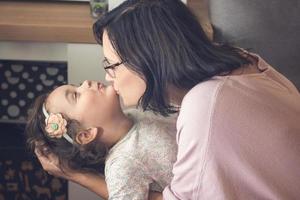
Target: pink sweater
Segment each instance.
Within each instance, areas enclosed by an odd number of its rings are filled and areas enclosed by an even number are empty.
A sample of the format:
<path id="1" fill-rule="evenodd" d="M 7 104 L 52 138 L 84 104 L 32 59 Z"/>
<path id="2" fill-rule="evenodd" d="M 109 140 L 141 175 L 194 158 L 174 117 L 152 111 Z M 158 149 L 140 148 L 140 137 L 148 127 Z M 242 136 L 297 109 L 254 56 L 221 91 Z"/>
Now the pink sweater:
<path id="1" fill-rule="evenodd" d="M 217 76 L 205 82 L 199 84 L 189 91 L 183 100 L 177 123 L 177 135 L 178 151 L 177 160 L 173 167 L 174 177 L 169 186 L 165 188 L 163 195 L 165 200 L 196 200 L 200 199 L 211 200 L 235 199 L 239 200 L 260 199 L 286 199 L 293 200 L 300 199 L 300 95 L 294 85 L 258 56 L 258 67 L 264 72 L 255 74 L 224 76 Z"/>

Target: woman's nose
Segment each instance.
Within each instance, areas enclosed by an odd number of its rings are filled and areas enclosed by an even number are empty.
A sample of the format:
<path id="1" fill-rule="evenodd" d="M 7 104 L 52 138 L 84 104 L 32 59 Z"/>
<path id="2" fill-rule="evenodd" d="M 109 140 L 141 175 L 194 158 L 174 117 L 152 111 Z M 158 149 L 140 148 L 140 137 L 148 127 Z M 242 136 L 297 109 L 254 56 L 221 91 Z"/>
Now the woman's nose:
<path id="1" fill-rule="evenodd" d="M 113 79 L 107 72 L 105 75 L 105 80 L 109 82 L 112 82 L 113 80 Z"/>

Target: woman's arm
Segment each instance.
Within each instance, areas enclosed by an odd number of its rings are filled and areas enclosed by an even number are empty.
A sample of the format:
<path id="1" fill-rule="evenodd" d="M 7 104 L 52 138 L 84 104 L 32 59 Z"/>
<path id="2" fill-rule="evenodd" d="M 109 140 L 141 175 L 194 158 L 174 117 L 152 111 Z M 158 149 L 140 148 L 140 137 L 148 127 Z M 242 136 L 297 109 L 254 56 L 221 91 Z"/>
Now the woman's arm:
<path id="1" fill-rule="evenodd" d="M 49 174 L 66 179 L 81 185 L 82 186 L 95 193 L 101 197 L 101 198 L 108 199 L 108 192 L 104 177 L 99 174 L 91 173 L 84 173 L 75 171 L 68 168 L 64 168 L 63 170 L 59 167 L 59 163 L 58 158 L 55 154 L 51 153 L 47 155 L 42 155 L 38 149 L 36 149 L 35 152 L 44 170 L 48 172 Z"/>
<path id="2" fill-rule="evenodd" d="M 75 173 L 71 179 L 70 180 L 82 186 L 95 193 L 99 196 L 104 199 L 108 199 L 108 195 L 107 186 L 104 177 L 99 174 L 89 173 Z"/>

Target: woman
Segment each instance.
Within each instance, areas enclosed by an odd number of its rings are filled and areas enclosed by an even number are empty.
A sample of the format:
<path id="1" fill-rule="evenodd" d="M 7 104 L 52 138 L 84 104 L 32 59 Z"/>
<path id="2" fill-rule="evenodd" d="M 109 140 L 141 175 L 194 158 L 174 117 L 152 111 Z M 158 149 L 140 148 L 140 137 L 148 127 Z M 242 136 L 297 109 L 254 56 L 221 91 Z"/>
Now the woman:
<path id="1" fill-rule="evenodd" d="M 300 184 L 300 175 L 298 171 L 300 164 L 299 154 L 300 150 L 300 96 L 295 86 L 258 56 L 231 46 L 213 43 L 207 38 L 198 22 L 185 5 L 178 0 L 129 0 L 107 14 L 93 25 L 96 38 L 103 46 L 105 61 L 106 79 L 112 82 L 114 88 L 121 97 L 126 106 L 136 105 L 146 110 L 151 110 L 165 116 L 180 110 L 177 122 L 177 137 L 178 149 L 177 160 L 172 168 L 174 176 L 169 186 L 164 189 L 163 194 L 154 194 L 149 198 L 158 199 L 296 199 L 300 196 L 298 188 Z"/>

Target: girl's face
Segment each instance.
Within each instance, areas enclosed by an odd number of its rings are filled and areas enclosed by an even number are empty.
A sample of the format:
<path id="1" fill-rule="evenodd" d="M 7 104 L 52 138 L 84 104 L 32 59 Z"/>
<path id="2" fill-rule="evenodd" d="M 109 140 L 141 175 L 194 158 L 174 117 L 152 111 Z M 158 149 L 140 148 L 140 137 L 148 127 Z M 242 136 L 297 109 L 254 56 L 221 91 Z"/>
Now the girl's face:
<path id="1" fill-rule="evenodd" d="M 145 82 L 138 74 L 133 71 L 129 69 L 123 64 L 122 64 L 120 65 L 119 65 L 113 69 L 114 75 L 113 77 L 106 73 L 106 77 L 105 75 L 106 80 L 112 82 L 114 88 L 116 92 L 120 95 L 125 106 L 133 106 L 137 105 L 138 101 L 144 93 L 146 88 L 146 86 Z M 115 51 L 109 39 L 108 35 L 106 31 L 104 31 L 103 36 L 103 48 L 104 56 L 108 63 L 111 65 L 121 62 L 120 58 L 119 57 Z"/>
<path id="2" fill-rule="evenodd" d="M 82 85 L 78 87 L 71 85 L 64 85 L 57 88 L 51 93 L 47 99 L 46 106 L 48 112 L 55 113 L 62 113 L 66 115 L 70 118 L 79 121 L 85 128 L 96 127 L 100 127 L 104 125 L 102 124 L 108 123 L 115 117 L 119 115 L 122 111 L 120 105 L 118 96 L 112 86 L 106 86 L 98 82 L 92 81 L 84 81 Z"/>

